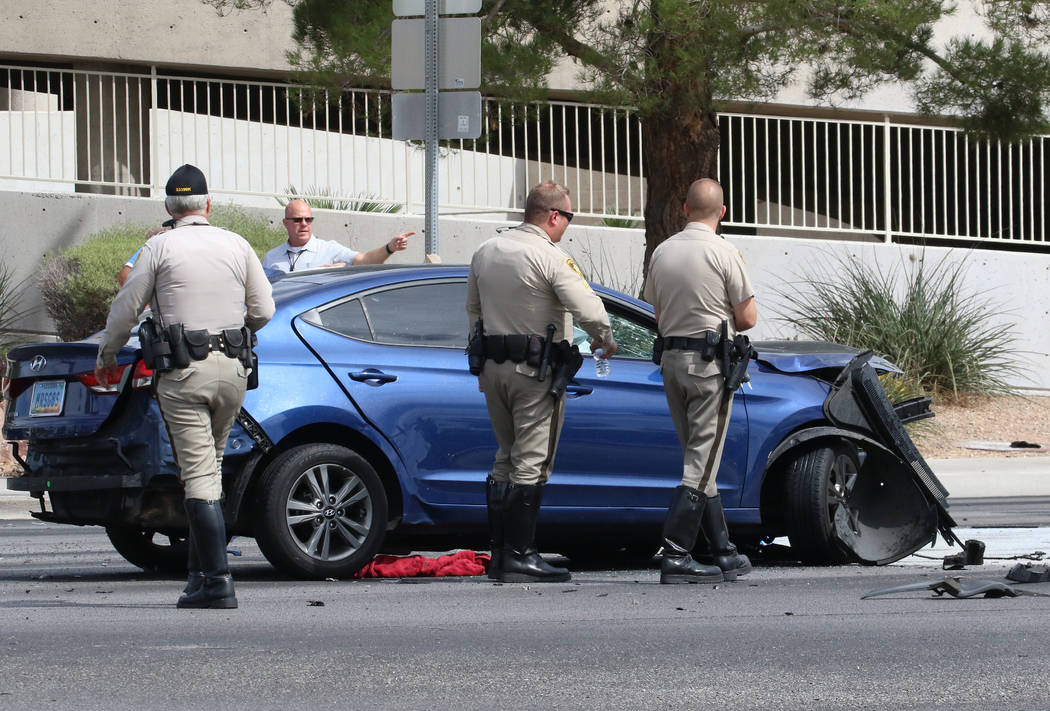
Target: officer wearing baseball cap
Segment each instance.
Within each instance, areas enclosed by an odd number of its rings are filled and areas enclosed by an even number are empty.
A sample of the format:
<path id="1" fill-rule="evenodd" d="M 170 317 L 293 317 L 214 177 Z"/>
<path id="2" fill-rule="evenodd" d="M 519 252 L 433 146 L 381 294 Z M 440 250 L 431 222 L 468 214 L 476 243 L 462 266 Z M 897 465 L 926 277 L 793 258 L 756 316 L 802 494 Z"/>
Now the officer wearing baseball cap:
<path id="1" fill-rule="evenodd" d="M 227 437 L 243 401 L 248 380 L 248 350 L 252 333 L 263 327 L 275 313 L 270 284 L 253 249 L 242 236 L 208 224 L 211 203 L 204 174 L 189 163 L 178 168 L 167 181 L 165 206 L 172 219 L 171 229 L 148 240 L 111 306 L 94 372 L 101 383 L 117 380 L 116 357 L 146 305 L 152 305 L 152 321 L 144 322 L 139 334 L 145 351 L 149 339 L 143 336 L 143 328 L 161 334 L 171 357 L 153 360 L 156 394 L 176 458 L 184 491 L 189 536 L 188 581 L 177 608 L 236 608 L 237 600 L 226 557 L 226 529 L 221 503 L 222 494 L 221 465 Z"/>

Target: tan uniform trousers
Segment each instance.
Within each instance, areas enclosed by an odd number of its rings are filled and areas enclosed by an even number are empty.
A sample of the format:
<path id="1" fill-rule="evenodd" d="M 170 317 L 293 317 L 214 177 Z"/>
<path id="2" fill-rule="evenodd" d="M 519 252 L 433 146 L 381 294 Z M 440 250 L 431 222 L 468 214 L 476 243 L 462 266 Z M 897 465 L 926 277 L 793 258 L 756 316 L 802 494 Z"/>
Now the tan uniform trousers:
<path id="1" fill-rule="evenodd" d="M 683 469 L 682 484 L 700 491 L 707 497 L 718 495 L 716 480 L 728 427 L 733 395 L 725 390 L 723 377 L 717 363 L 703 360 L 697 351 L 672 350 L 663 352 L 661 368 L 670 414 L 683 450 Z"/>
<path id="2" fill-rule="evenodd" d="M 212 351 L 206 359 L 191 363 L 189 367 L 161 374 L 157 387 L 157 398 L 172 444 L 187 498 L 214 502 L 222 497 L 221 465 L 228 434 L 244 399 L 247 381 L 246 370 L 240 361 Z"/>
<path id="3" fill-rule="evenodd" d="M 521 485 L 544 484 L 548 479 L 553 468 L 556 450 L 564 418 L 564 397 L 555 400 L 549 393 L 550 377 L 541 383 L 533 377 L 516 372 L 516 364 L 506 361 L 500 365 L 488 359 L 479 378 L 484 390 L 489 415 L 499 447 L 492 467 L 492 478 L 497 481 L 507 481 Z"/>

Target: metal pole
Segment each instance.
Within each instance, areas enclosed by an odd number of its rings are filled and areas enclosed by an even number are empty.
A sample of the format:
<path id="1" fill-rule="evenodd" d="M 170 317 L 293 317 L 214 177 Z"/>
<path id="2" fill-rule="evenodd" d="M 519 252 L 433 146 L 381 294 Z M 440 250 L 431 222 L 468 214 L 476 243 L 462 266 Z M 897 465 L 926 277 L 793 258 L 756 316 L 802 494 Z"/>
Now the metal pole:
<path id="1" fill-rule="evenodd" d="M 426 0 L 425 9 L 425 41 L 424 45 L 425 79 L 425 142 L 426 164 L 425 219 L 426 224 L 425 243 L 425 254 L 438 254 L 438 196 L 439 192 L 438 155 L 438 74 L 439 70 L 438 49 L 438 0 Z"/>

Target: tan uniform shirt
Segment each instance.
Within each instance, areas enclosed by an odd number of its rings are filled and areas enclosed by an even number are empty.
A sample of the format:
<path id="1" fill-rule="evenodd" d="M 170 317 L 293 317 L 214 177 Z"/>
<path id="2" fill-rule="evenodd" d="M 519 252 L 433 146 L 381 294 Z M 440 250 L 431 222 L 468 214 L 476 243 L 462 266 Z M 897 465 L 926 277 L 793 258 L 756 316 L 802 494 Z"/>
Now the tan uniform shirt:
<path id="1" fill-rule="evenodd" d="M 213 334 L 227 328 L 240 328 L 243 324 L 256 332 L 269 321 L 275 310 L 271 288 L 257 256 L 247 241 L 235 233 L 209 225 L 204 216 L 192 215 L 178 220 L 173 229 L 148 240 L 127 280 L 113 301 L 96 362 L 102 367 L 114 364 L 116 354 L 126 341 L 147 303 L 151 303 L 153 312 L 164 326 L 181 322 L 187 330 L 207 330 Z"/>
<path id="2" fill-rule="evenodd" d="M 522 224 L 488 240 L 479 247 L 472 259 L 468 285 L 467 310 L 471 325 L 479 318 L 483 318 L 485 333 L 489 335 L 525 334 L 546 335 L 547 325 L 553 323 L 556 328 L 553 340 L 572 340 L 572 320 L 574 316 L 582 329 L 608 349 L 614 342 L 608 316 L 601 300 L 593 291 L 571 259 L 537 226 L 527 223 Z"/>
<path id="3" fill-rule="evenodd" d="M 645 299 L 658 310 L 660 336 L 699 338 L 705 330 L 718 331 L 723 320 L 728 320 L 730 337 L 736 332 L 732 308 L 755 295 L 738 250 L 703 223 L 691 222 L 684 229 L 657 246 L 651 257 L 645 290 Z"/>

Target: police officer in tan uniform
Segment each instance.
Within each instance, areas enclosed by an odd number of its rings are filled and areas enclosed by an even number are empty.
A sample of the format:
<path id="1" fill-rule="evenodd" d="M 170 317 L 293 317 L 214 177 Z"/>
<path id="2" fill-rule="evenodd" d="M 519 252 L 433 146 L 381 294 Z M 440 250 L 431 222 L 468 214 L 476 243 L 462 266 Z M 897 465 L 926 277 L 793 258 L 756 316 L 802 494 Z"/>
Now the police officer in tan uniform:
<path id="1" fill-rule="evenodd" d="M 183 608 L 236 608 L 237 601 L 226 558 L 226 532 L 222 508 L 221 463 L 227 437 L 244 398 L 248 374 L 245 363 L 236 355 L 234 345 L 246 336 L 244 325 L 253 332 L 263 327 L 275 313 L 270 284 L 253 249 L 240 235 L 209 225 L 210 200 L 204 175 L 193 165 L 184 165 L 173 173 L 166 186 L 166 209 L 175 220 L 172 229 L 149 239 L 112 304 L 96 361 L 96 375 L 100 382 L 114 381 L 117 351 L 125 344 L 145 305 L 151 304 L 153 317 L 163 329 L 180 325 L 188 343 L 191 337 L 199 343 L 187 366 L 155 373 L 156 394 L 176 457 L 185 493 L 185 507 L 189 529 L 189 581 L 176 606 Z"/>
<path id="2" fill-rule="evenodd" d="M 751 570 L 751 563 L 730 543 L 716 480 L 730 416 L 733 394 L 726 386 L 718 357 L 713 357 L 711 340 L 717 340 L 723 320 L 727 321 L 729 337 L 754 326 L 757 318 L 754 293 L 739 251 L 714 232 L 725 211 L 721 186 L 712 179 L 701 179 L 691 184 L 684 205 L 687 227 L 658 245 L 651 256 L 644 298 L 653 304 L 664 349 L 660 366 L 670 413 L 683 449 L 684 463 L 681 485 L 676 488 L 663 529 L 663 555 L 661 565 L 661 584 L 729 581 Z M 717 566 L 700 564 L 690 555 L 702 528 Z"/>
<path id="3" fill-rule="evenodd" d="M 516 344 L 530 343 L 535 347 L 544 339 L 556 344 L 572 337 L 573 317 L 592 338 L 591 349 L 604 348 L 604 358 L 613 355 L 617 348 L 605 308 L 572 260 L 557 246 L 573 217 L 569 191 L 558 183 L 546 182 L 533 187 L 526 200 L 524 223 L 484 242 L 473 255 L 468 283 L 467 311 L 472 324 L 482 318 L 486 345 L 484 365 L 478 377 L 499 447 L 486 486 L 492 551 L 489 578 L 511 582 L 563 582 L 571 579 L 568 570 L 547 564 L 534 547 L 536 523 L 541 503 L 543 486 L 551 474 L 564 415 L 564 397 L 552 397 L 550 377 L 541 382 L 537 377 L 540 367 L 531 364 Z M 549 325 L 553 326 L 552 338 L 547 338 Z"/>

